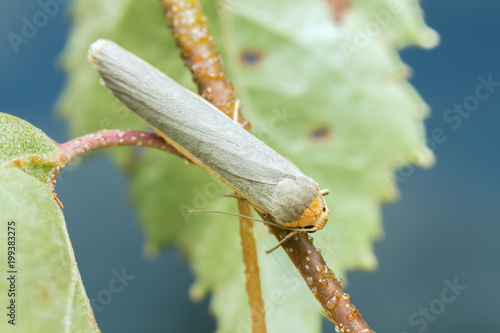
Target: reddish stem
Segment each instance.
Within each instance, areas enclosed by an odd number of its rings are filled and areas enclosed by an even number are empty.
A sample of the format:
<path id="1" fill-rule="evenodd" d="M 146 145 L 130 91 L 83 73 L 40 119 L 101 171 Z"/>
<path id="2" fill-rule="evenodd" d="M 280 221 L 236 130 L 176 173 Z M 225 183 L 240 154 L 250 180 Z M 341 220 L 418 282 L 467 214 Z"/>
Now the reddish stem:
<path id="1" fill-rule="evenodd" d="M 142 146 L 162 150 L 176 155 L 185 158 L 183 155 L 165 141 L 162 137 L 155 133 L 151 132 L 131 130 L 103 130 L 98 132 L 82 136 L 69 141 L 63 144 L 59 144 L 60 150 L 55 159 L 55 166 L 47 182 L 51 185 L 52 189 L 61 169 L 72 159 L 91 150 L 115 146 Z"/>

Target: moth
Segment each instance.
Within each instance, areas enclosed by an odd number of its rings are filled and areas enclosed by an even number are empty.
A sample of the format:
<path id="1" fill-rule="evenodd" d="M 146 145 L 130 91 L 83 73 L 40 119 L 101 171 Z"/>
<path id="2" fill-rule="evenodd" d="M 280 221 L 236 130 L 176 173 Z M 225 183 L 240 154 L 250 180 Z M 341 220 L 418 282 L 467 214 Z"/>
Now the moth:
<path id="1" fill-rule="evenodd" d="M 328 209 L 323 197 L 328 191 L 321 191 L 315 181 L 301 172 L 296 166 L 243 128 L 201 97 L 182 86 L 146 62 L 111 41 L 100 39 L 91 45 L 88 53 L 89 59 L 101 77 L 101 81 L 120 101 L 146 121 L 169 143 L 193 162 L 204 169 L 234 190 L 237 196 L 245 199 L 263 216 L 269 219 L 267 223 L 294 231 L 278 243 L 277 247 L 299 231 L 312 232 L 322 229 L 328 220 Z"/>

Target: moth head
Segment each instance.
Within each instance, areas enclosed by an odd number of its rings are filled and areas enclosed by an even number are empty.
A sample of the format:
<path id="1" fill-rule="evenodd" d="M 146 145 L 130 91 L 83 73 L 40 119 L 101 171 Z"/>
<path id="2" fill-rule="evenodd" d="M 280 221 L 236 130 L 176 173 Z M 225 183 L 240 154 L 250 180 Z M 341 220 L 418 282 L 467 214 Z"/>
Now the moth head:
<path id="1" fill-rule="evenodd" d="M 297 221 L 282 223 L 284 226 L 292 228 L 301 229 L 301 231 L 314 232 L 323 228 L 328 220 L 329 211 L 324 200 L 323 196 L 320 194 L 306 209 L 301 216 Z"/>

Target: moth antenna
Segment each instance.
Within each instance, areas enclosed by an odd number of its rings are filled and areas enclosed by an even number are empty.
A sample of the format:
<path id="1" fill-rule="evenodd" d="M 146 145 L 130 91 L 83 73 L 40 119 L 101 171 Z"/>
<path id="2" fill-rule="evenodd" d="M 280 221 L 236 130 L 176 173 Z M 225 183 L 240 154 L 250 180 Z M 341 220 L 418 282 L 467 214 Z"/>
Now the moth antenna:
<path id="1" fill-rule="evenodd" d="M 268 254 L 272 252 L 281 246 L 287 241 L 291 238 L 297 235 L 299 231 L 300 230 L 294 230 L 286 236 L 281 240 L 274 246 L 270 249 L 266 251 L 266 254 Z"/>
<path id="2" fill-rule="evenodd" d="M 322 199 L 324 206 L 324 210 L 325 208 L 328 209 L 327 206 L 326 201 L 324 197 L 325 195 L 329 194 L 329 190 L 327 189 L 323 189 L 325 190 L 321 190 L 320 192 L 322 195 Z"/>
<path id="3" fill-rule="evenodd" d="M 234 216 L 245 218 L 254 221 L 260 222 L 266 224 L 273 225 L 277 227 L 289 230 L 297 230 L 296 228 L 292 228 L 283 226 L 273 222 L 261 220 L 250 217 L 243 215 L 228 212 L 216 210 L 189 210 L 190 213 L 219 213 Z"/>

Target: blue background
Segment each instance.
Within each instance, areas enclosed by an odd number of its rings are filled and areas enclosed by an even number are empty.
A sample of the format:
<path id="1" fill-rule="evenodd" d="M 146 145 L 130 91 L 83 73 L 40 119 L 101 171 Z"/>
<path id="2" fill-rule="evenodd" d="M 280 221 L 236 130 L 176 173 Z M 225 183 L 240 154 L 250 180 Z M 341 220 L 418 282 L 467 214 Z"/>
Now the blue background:
<path id="1" fill-rule="evenodd" d="M 375 273 L 354 272 L 349 274 L 348 291 L 373 329 L 378 332 L 499 332 L 500 316 L 499 260 L 500 250 L 498 150 L 500 117 L 500 89 L 494 92 L 454 130 L 443 118 L 445 111 L 474 93 L 480 75 L 487 77 L 490 73 L 495 81 L 500 82 L 500 19 L 500 1 L 427 0 L 422 3 L 427 23 L 441 34 L 441 44 L 433 50 L 407 49 L 402 52 L 403 59 L 414 71 L 411 81 L 432 109 L 432 115 L 426 122 L 428 133 L 440 127 L 446 135 L 446 141 L 436 145 L 437 165 L 429 170 L 416 170 L 400 184 L 401 197 L 398 202 L 383 207 L 385 239 L 374 246 L 380 267 Z M 192 305 L 186 294 L 193 279 L 186 265 L 175 251 L 167 250 L 152 262 L 142 256 L 143 238 L 128 200 L 126 179 L 118 173 L 106 158 L 88 158 L 73 172 L 63 174 L 57 185 L 57 191 L 65 206 L 64 211 L 81 273 L 89 297 L 95 297 L 100 290 L 106 287 L 114 269 L 137 277 L 100 312 L 94 312 L 102 332 L 172 332 L 213 331 L 216 325 L 207 310 L 208 301 Z M 66 142 L 65 125 L 51 112 L 65 80 L 56 60 L 64 46 L 69 26 L 66 15 L 60 12 L 15 54 L 6 37 L 8 31 L 20 31 L 21 17 L 33 15 L 39 8 L 35 1 L 1 1 L 0 10 L 0 110 L 28 120 L 58 142 Z M 467 288 L 434 319 L 411 326 L 409 317 L 421 307 L 435 306 L 447 279 L 452 283 L 456 279 Z M 333 325 L 325 321 L 324 332 L 333 332 Z"/>

